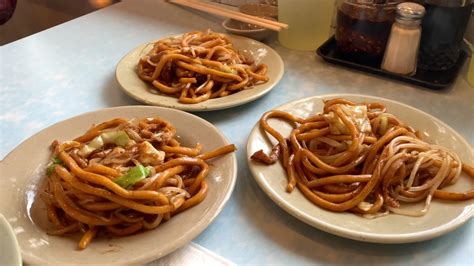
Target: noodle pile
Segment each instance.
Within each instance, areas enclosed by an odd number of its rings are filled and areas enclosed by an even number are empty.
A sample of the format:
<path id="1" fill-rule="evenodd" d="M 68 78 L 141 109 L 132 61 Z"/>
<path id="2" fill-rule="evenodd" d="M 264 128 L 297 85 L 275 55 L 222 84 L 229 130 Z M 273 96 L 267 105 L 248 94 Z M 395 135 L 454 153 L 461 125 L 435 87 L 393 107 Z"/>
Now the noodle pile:
<path id="1" fill-rule="evenodd" d="M 256 161 L 267 164 L 273 164 L 280 158 L 288 176 L 287 191 L 291 192 L 296 186 L 306 198 L 318 206 L 331 211 L 340 212 L 348 211 L 361 214 L 368 218 L 393 213 L 411 216 L 422 216 L 428 211 L 432 198 L 460 201 L 474 199 L 474 189 L 466 192 L 448 192 L 440 189 L 456 182 L 464 170 L 469 175 L 474 177 L 474 168 L 461 162 L 457 154 L 441 146 L 430 144 L 422 140 L 419 132 L 405 124 L 392 114 L 386 112 L 385 106 L 379 103 L 354 103 L 341 98 L 324 101 L 324 112 L 304 119 L 286 112 L 275 110 L 265 113 L 260 120 L 260 127 L 279 141 L 268 156 L 261 150 L 253 154 L 251 158 Z M 269 118 L 277 118 L 288 122 L 294 126 L 290 136 L 286 139 L 268 124 Z M 402 208 L 402 203 L 424 202 L 424 208 L 417 210 Z"/>
<path id="2" fill-rule="evenodd" d="M 235 145 L 228 145 L 207 153 L 201 154 L 202 145 L 198 144 L 193 148 L 181 146 L 176 136 L 176 129 L 168 122 L 159 118 L 129 119 L 116 118 L 102 123 L 91 128 L 83 135 L 72 141 L 52 142 L 53 158 L 47 170 L 47 185 L 41 196 L 46 206 L 48 218 L 55 227 L 49 234 L 62 235 L 67 233 L 82 232 L 83 235 L 79 243 L 79 249 L 84 249 L 98 233 L 105 232 L 119 236 L 129 235 L 144 230 L 155 229 L 161 222 L 169 220 L 173 216 L 200 203 L 206 197 L 208 186 L 205 179 L 209 171 L 208 160 L 236 150 Z"/>
<path id="3" fill-rule="evenodd" d="M 224 35 L 208 31 L 209 32 L 190 32 L 177 37 L 173 37 L 160 40 L 153 44 L 153 48 L 138 61 L 138 74 L 141 79 L 152 84 L 156 90 L 164 94 L 176 96 L 181 103 L 194 104 L 214 98 L 221 97 L 249 88 L 258 83 L 264 83 L 268 81 L 266 74 L 268 67 L 264 64 L 256 64 L 250 59 L 241 54 Z"/>

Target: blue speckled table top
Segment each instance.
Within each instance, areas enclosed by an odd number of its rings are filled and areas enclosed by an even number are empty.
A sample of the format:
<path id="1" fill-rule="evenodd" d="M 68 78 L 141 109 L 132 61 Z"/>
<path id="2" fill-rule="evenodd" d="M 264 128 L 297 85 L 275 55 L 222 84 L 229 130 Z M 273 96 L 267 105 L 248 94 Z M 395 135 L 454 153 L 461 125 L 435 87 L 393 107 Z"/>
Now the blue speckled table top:
<path id="1" fill-rule="evenodd" d="M 474 89 L 465 81 L 465 68 L 452 87 L 442 91 L 435 91 L 405 84 L 346 69 L 325 63 L 312 52 L 298 52 L 285 49 L 274 40 L 267 43 L 282 56 L 285 66 L 284 77 L 274 90 L 259 100 L 231 109 L 197 114 L 220 128 L 232 143 L 240 148 L 238 152 L 239 171 L 237 183 L 231 199 L 216 220 L 193 241 L 238 264 L 414 264 L 468 264 L 472 260 L 474 252 L 474 224 L 472 220 L 458 230 L 436 239 L 419 243 L 398 245 L 388 245 L 364 243 L 337 237 L 310 227 L 289 215 L 272 202 L 260 189 L 252 177 L 246 164 L 245 149 L 248 134 L 263 112 L 289 101 L 320 94 L 345 93 L 357 93 L 384 97 L 406 103 L 433 115 L 448 124 L 466 138 L 469 143 L 474 147 Z M 62 120 L 82 113 L 107 107 L 140 104 L 124 94 L 115 80 L 115 66 L 122 56 L 138 45 L 154 39 L 193 30 L 211 29 L 223 32 L 218 18 L 172 5 L 161 1 L 138 0 L 122 2 L 4 46 L 0 47 L 0 158 L 4 157 L 24 140 L 42 129 Z"/>

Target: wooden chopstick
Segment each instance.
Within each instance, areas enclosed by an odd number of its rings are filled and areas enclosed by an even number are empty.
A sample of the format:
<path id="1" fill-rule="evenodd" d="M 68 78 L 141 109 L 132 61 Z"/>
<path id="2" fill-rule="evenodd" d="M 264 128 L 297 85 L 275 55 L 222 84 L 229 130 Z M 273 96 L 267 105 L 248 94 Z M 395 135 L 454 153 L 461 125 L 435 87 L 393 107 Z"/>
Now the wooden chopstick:
<path id="1" fill-rule="evenodd" d="M 171 2 L 180 5 L 192 8 L 209 13 L 230 18 L 244 22 L 256 25 L 273 30 L 278 31 L 285 27 L 288 27 L 288 25 L 281 23 L 277 22 L 275 25 L 275 21 L 273 21 L 253 16 L 245 14 L 224 8 L 222 8 L 208 4 L 198 1 L 180 0 L 170 0 L 167 2 Z M 278 25 L 278 24 L 282 24 L 284 26 Z"/>
<path id="2" fill-rule="evenodd" d="M 209 13 L 230 18 L 244 22 L 249 23 L 256 25 L 276 31 L 280 31 L 282 27 L 268 23 L 272 21 L 248 15 L 252 18 L 241 16 L 245 14 L 239 12 L 231 13 L 229 9 L 216 7 L 215 6 L 211 7 L 202 3 L 200 0 L 199 2 L 195 1 L 183 0 L 169 0 L 169 2 L 189 7 Z"/>
<path id="3" fill-rule="evenodd" d="M 194 2 L 198 2 L 201 5 L 206 6 L 212 9 L 218 9 L 237 15 L 264 22 L 270 24 L 278 26 L 282 28 L 286 29 L 288 28 L 288 24 L 282 23 L 278 21 L 275 21 L 247 14 L 233 10 L 225 8 L 219 7 L 220 6 L 210 4 L 203 1 L 185 0 L 184 1 L 185 1 L 191 2 L 190 1 Z"/>

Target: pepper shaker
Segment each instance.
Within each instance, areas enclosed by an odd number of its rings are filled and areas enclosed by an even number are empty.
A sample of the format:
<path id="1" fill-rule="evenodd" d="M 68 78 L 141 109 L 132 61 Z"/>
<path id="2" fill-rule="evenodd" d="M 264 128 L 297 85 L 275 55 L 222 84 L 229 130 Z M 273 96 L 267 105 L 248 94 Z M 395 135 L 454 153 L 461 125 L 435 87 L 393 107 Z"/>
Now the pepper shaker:
<path id="1" fill-rule="evenodd" d="M 419 56 L 418 61 L 418 65 L 420 69 L 432 71 L 442 71 L 450 69 L 455 65 L 459 58 L 462 48 L 463 37 L 474 5 L 474 0 L 425 0 L 426 13 L 423 20 L 422 25 L 423 31 L 421 39 Z"/>

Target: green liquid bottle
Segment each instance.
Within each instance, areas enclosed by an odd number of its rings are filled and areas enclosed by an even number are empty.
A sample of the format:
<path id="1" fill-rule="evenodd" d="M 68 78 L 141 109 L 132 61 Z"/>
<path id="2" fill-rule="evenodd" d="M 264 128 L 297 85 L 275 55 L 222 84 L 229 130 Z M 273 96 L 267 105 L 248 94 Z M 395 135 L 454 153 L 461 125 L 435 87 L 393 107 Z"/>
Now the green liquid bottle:
<path id="1" fill-rule="evenodd" d="M 296 50 L 307 51 L 315 50 L 328 39 L 330 34 L 332 17 L 335 4 L 335 0 L 278 0 L 278 20 L 289 25 L 289 29 L 284 29 L 279 32 L 279 40 L 282 45 L 290 49 Z"/>

